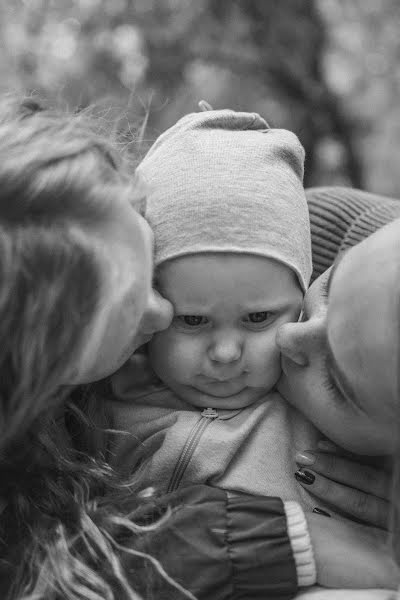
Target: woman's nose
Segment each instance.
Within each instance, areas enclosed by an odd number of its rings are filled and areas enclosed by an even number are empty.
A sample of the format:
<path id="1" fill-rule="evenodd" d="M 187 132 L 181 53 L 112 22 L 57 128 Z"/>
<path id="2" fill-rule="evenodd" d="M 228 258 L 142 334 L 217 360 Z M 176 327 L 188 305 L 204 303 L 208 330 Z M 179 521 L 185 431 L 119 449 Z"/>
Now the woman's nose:
<path id="1" fill-rule="evenodd" d="M 242 354 L 242 340 L 237 335 L 227 334 L 217 334 L 215 338 L 212 342 L 209 348 L 209 356 L 212 361 L 227 364 L 239 360 Z"/>
<path id="2" fill-rule="evenodd" d="M 307 338 L 307 325 L 301 321 L 296 323 L 287 323 L 279 327 L 276 338 L 276 343 L 282 355 L 300 366 L 306 366 L 309 361 Z"/>
<path id="3" fill-rule="evenodd" d="M 142 319 L 141 328 L 142 332 L 147 335 L 151 335 L 157 332 L 168 328 L 172 320 L 173 314 L 173 308 L 170 302 L 161 296 L 156 290 L 152 290 L 149 297 L 148 304 Z"/>

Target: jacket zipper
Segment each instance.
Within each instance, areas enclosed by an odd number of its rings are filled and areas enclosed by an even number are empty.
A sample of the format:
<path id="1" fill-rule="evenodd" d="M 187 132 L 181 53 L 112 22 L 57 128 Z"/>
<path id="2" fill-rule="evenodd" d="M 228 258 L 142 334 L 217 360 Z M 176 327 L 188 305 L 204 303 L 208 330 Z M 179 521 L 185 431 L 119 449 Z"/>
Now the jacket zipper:
<path id="1" fill-rule="evenodd" d="M 214 419 L 218 418 L 218 412 L 211 408 L 207 408 L 202 411 L 199 419 L 194 425 L 187 438 L 170 480 L 167 491 L 167 493 L 175 491 L 179 486 L 189 463 L 198 444 L 204 432 Z"/>

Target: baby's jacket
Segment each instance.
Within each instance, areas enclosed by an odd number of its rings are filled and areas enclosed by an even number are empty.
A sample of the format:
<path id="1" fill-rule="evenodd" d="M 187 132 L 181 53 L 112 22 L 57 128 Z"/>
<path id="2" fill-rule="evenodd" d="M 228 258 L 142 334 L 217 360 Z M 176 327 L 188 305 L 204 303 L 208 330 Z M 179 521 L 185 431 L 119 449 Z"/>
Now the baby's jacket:
<path id="1" fill-rule="evenodd" d="M 269 496 L 277 496 L 285 500 L 297 500 L 306 509 L 325 505 L 318 501 L 296 482 L 294 474 L 297 469 L 294 457 L 296 451 L 314 447 L 320 437 L 319 432 L 295 409 L 291 407 L 279 393 L 271 392 L 250 406 L 242 409 L 221 410 L 211 407 L 204 409 L 193 407 L 178 397 L 159 380 L 148 365 L 146 356 L 137 354 L 112 379 L 114 399 L 110 407 L 114 428 L 134 434 L 120 436 L 112 449 L 112 463 L 128 475 L 137 467 L 137 449 L 141 446 L 141 454 L 146 454 L 146 447 L 152 450 L 159 445 L 144 469 L 142 483 L 156 488 L 159 493 L 169 493 L 187 485 L 204 483 L 230 491 Z"/>

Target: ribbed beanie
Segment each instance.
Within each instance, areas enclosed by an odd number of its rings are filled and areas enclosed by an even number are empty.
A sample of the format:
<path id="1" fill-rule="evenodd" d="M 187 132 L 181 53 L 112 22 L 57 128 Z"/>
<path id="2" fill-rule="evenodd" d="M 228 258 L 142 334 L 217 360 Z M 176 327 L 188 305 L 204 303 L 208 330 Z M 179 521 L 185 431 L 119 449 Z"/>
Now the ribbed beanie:
<path id="1" fill-rule="evenodd" d="M 307 289 L 311 273 L 311 247 L 308 211 L 303 185 L 304 150 L 296 136 L 287 130 L 269 128 L 267 124 L 258 114 L 223 110 L 188 114 L 159 137 L 138 167 L 136 173 L 136 185 L 147 201 L 146 217 L 155 235 L 155 265 L 183 255 L 211 252 L 227 252 L 253 254 L 275 259 L 290 267 L 297 275 L 303 291 Z"/>
<path id="2" fill-rule="evenodd" d="M 312 244 L 313 266 L 312 281 L 332 265 L 338 253 L 355 245 L 373 233 L 379 228 L 400 217 L 400 200 L 387 197 L 351 188 L 333 186 L 329 187 L 309 188 L 306 192 L 310 215 Z"/>

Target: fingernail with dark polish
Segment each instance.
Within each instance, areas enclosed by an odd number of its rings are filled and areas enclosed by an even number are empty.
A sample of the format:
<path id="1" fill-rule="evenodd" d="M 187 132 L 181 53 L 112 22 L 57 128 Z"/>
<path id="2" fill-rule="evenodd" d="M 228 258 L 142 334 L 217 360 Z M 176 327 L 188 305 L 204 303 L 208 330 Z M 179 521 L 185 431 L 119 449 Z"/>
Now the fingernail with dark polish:
<path id="1" fill-rule="evenodd" d="M 331 516 L 329 513 L 322 509 L 318 507 L 314 507 L 312 512 L 314 513 L 328 517 L 332 517 Z"/>
<path id="2" fill-rule="evenodd" d="M 295 472 L 295 477 L 298 481 L 307 485 L 311 485 L 315 480 L 315 475 L 310 472 L 306 470 L 299 469 L 299 470 Z"/>

